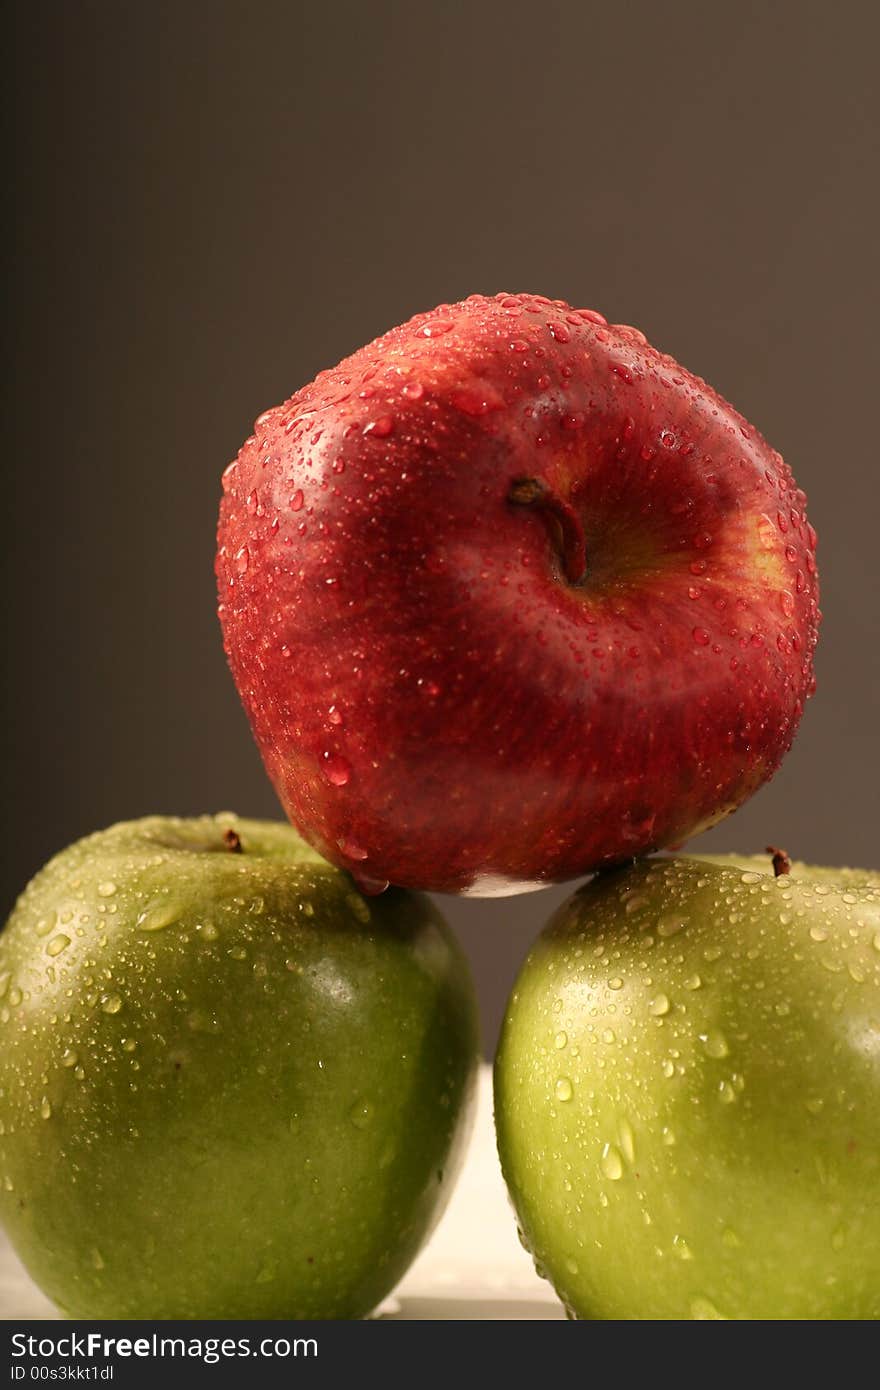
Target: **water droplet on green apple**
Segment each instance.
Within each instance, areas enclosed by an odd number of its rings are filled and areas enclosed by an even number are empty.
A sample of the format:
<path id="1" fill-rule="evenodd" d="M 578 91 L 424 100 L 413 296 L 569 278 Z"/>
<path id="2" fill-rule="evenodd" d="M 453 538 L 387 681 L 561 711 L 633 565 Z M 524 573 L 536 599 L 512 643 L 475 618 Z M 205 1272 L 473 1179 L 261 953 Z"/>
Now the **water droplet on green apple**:
<path id="1" fill-rule="evenodd" d="M 354 1127 L 362 1130 L 367 1128 L 370 1124 L 374 1116 L 374 1106 L 367 1100 L 358 1100 L 352 1108 L 349 1115 L 350 1120 Z"/>
<path id="2" fill-rule="evenodd" d="M 621 1117 L 618 1122 L 618 1135 L 622 1152 L 628 1163 L 632 1164 L 635 1159 L 635 1141 L 633 1129 L 626 1117 Z"/>
<path id="3" fill-rule="evenodd" d="M 724 1035 L 720 1030 L 713 1029 L 699 1036 L 704 1045 L 707 1055 L 714 1059 L 721 1059 L 729 1056 L 729 1046 Z"/>
<path id="4" fill-rule="evenodd" d="M 65 950 L 71 943 L 71 938 L 65 934 L 59 933 L 48 942 L 45 949 L 47 955 L 51 957 L 55 957 Z"/>
<path id="5" fill-rule="evenodd" d="M 557 1100 L 561 1102 L 567 1102 L 571 1100 L 573 1093 L 573 1088 L 571 1080 L 567 1077 L 561 1077 L 556 1080 L 554 1092 Z"/>
<path id="6" fill-rule="evenodd" d="M 665 994 L 661 993 L 649 1001 L 649 1012 L 656 1017 L 661 1017 L 667 1014 L 671 1008 L 669 999 Z"/>
<path id="7" fill-rule="evenodd" d="M 612 1144 L 605 1144 L 602 1151 L 600 1166 L 605 1177 L 612 1181 L 617 1181 L 622 1177 L 624 1169 L 623 1161 L 620 1151 Z"/>
<path id="8" fill-rule="evenodd" d="M 711 1301 L 703 1297 L 697 1297 L 692 1300 L 690 1306 L 692 1320 L 728 1320 L 716 1307 Z"/>
<path id="9" fill-rule="evenodd" d="M 43 1096 L 40 1107 L 40 1115 L 43 1120 L 47 1120 L 51 1118 L 52 1112 L 52 1107 L 48 1097 Z"/>
<path id="10" fill-rule="evenodd" d="M 566 1047 L 568 1040 L 567 1035 L 563 1030 L 555 1034 L 554 1045 L 560 1051 Z"/>
<path id="11" fill-rule="evenodd" d="M 627 899 L 625 907 L 625 911 L 628 915 L 632 915 L 645 905 L 646 900 L 642 895 L 634 894 L 631 891 L 626 895 Z"/>
<path id="12" fill-rule="evenodd" d="M 136 923 L 138 929 L 147 932 L 163 930 L 177 921 L 179 914 L 179 910 L 177 906 L 171 903 L 165 903 L 153 904 L 139 914 Z"/>
<path id="13" fill-rule="evenodd" d="M 112 897 L 117 891 L 117 886 L 113 881 L 107 880 L 98 884 L 97 888 L 97 892 L 100 897 L 105 898 Z"/>
<path id="14" fill-rule="evenodd" d="M 669 914 L 661 917 L 657 923 L 657 934 L 663 938 L 667 938 L 677 934 L 686 928 L 688 924 L 687 918 L 677 914 Z"/>
<path id="15" fill-rule="evenodd" d="M 350 894 L 346 896 L 346 903 L 355 919 L 363 925 L 367 925 L 371 920 L 371 911 L 367 902 L 364 897 L 358 894 Z"/>
<path id="16" fill-rule="evenodd" d="M 102 997 L 101 1006 L 102 1011 L 107 1014 L 114 1015 L 118 1013 L 122 1008 L 122 998 L 117 994 L 113 994 Z"/>

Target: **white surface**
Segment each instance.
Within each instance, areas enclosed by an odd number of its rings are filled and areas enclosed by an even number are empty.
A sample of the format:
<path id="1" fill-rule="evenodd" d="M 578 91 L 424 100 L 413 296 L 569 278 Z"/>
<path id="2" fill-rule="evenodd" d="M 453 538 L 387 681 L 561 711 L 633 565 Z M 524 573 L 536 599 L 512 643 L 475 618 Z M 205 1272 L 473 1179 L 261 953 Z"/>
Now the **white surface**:
<path id="1" fill-rule="evenodd" d="M 492 1116 L 491 1071 L 486 1065 L 481 1069 L 477 1117 L 471 1146 L 449 1208 L 426 1249 L 420 1255 L 397 1290 L 378 1311 L 384 1317 L 408 1319 L 508 1320 L 564 1318 L 563 1311 L 549 1285 L 537 1277 L 529 1257 L 519 1243 L 496 1155 Z M 59 1314 L 30 1280 L 0 1232 L 0 1319 L 52 1319 Z"/>

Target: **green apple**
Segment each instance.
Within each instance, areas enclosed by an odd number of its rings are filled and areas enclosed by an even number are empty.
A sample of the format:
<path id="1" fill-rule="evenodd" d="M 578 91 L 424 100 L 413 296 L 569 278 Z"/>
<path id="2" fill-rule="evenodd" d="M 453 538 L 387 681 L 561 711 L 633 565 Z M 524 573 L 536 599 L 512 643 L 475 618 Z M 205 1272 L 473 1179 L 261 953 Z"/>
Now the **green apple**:
<path id="1" fill-rule="evenodd" d="M 573 1316 L 594 1319 L 875 1319 L 880 1317 L 880 873 L 792 866 L 792 874 L 774 877 L 769 859 L 651 859 L 591 880 L 561 907 L 529 954 L 509 1004 L 495 1068 L 496 1122 L 500 1157 L 525 1242 Z"/>
<path id="2" fill-rule="evenodd" d="M 290 827 L 222 815 L 190 820 L 153 818 L 122 824 L 78 842 L 51 861 L 24 891 L 0 940 L 0 1219 L 32 1277 L 66 1314 L 92 1318 L 354 1318 L 368 1313 L 398 1281 L 445 1207 L 466 1138 L 477 1059 L 476 1003 L 466 962 L 436 909 L 424 896 L 394 890 L 367 900 L 348 875 L 323 861 Z"/>

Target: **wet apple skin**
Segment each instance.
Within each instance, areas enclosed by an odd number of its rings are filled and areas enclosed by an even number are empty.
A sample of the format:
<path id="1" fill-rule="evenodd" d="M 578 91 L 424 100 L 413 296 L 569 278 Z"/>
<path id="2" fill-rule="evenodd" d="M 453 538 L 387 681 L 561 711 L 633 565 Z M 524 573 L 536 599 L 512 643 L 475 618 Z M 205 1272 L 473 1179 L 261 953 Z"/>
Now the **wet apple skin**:
<path id="1" fill-rule="evenodd" d="M 35 1282 L 70 1316 L 92 1318 L 346 1318 L 366 1315 L 397 1283 L 439 1217 L 452 1190 L 470 1125 L 478 1049 L 475 999 L 466 962 L 438 912 L 427 899 L 399 890 L 367 902 L 347 874 L 323 862 L 289 826 L 224 816 L 181 820 L 156 816 L 101 832 L 55 856 L 23 893 L 0 941 L 0 1219 Z M 229 852 L 223 838 L 233 829 L 241 836 L 242 852 Z"/>
<path id="2" fill-rule="evenodd" d="M 500 1158 L 525 1242 L 574 1316 L 591 1319 L 877 1319 L 880 1315 L 880 1077 L 877 1024 L 880 1017 L 880 873 L 792 866 L 792 876 L 775 879 L 764 858 L 656 861 L 600 876 L 569 899 L 547 925 L 524 965 L 508 1006 L 495 1071 L 495 1112 Z"/>
<path id="3" fill-rule="evenodd" d="M 572 877 L 684 839 L 737 807 L 772 775 L 790 746 L 812 685 L 818 619 L 814 535 L 805 518 L 805 500 L 780 455 L 710 387 L 649 346 L 637 331 L 535 296 L 476 297 L 413 318 L 319 377 L 281 406 L 264 413 L 223 480 L 217 561 L 220 615 L 229 663 L 269 774 L 290 819 L 320 852 L 370 883 L 479 894 L 505 892 Z M 575 516 L 583 534 L 586 573 L 572 583 L 558 527 L 545 514 L 511 502 L 511 487 L 534 477 Z"/>

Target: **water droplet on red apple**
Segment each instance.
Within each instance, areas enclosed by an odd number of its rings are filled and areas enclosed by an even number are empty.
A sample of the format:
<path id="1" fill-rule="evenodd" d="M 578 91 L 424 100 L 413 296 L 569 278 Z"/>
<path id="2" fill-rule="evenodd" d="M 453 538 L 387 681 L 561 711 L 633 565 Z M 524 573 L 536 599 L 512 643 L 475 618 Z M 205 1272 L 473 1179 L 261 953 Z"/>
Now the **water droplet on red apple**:
<path id="1" fill-rule="evenodd" d="M 462 412 L 473 417 L 480 417 L 503 407 L 504 403 L 503 397 L 492 387 L 486 384 L 481 384 L 473 387 L 462 387 L 452 392 L 450 396 L 451 403 Z"/>
<path id="2" fill-rule="evenodd" d="M 757 522 L 757 529 L 759 542 L 764 548 L 769 549 L 773 547 L 775 543 L 775 537 L 773 524 L 769 517 L 762 515 Z"/>
<path id="3" fill-rule="evenodd" d="M 423 326 L 420 333 L 427 338 L 433 338 L 444 334 L 451 330 L 454 325 L 451 320 L 439 319 L 431 322 Z"/>
<path id="4" fill-rule="evenodd" d="M 611 325 L 617 333 L 635 342 L 640 345 L 645 345 L 647 341 L 646 335 L 640 330 L 628 324 L 615 324 Z M 676 384 L 683 384 L 682 380 L 678 380 Z"/>
<path id="5" fill-rule="evenodd" d="M 343 723 L 343 717 L 340 711 L 336 705 L 330 705 L 328 712 L 328 721 L 333 725 L 338 726 Z"/>
<path id="6" fill-rule="evenodd" d="M 587 322 L 602 326 L 607 326 L 608 322 L 606 318 L 599 312 L 592 309 L 584 308 L 575 310 L 578 317 Z"/>
<path id="7" fill-rule="evenodd" d="M 376 439 L 383 439 L 391 435 L 394 429 L 394 417 L 390 415 L 384 415 L 370 422 L 364 427 L 363 432 L 364 436 Z"/>
<path id="8" fill-rule="evenodd" d="M 700 627 L 695 627 L 692 631 L 693 640 L 697 645 L 704 646 L 708 645 L 710 641 L 710 634 L 704 629 Z"/>
<path id="9" fill-rule="evenodd" d="M 361 873 L 355 870 L 351 870 L 354 879 L 362 893 L 366 896 L 377 896 L 385 892 L 389 886 L 388 880 L 377 879 Z"/>
<path id="10" fill-rule="evenodd" d="M 623 363 L 615 362 L 610 362 L 608 365 L 610 372 L 614 374 L 628 385 L 632 385 L 635 379 L 631 371 Z"/>
<path id="11" fill-rule="evenodd" d="M 558 343 L 565 344 L 570 341 L 571 335 L 569 330 L 564 325 L 557 322 L 552 322 L 547 325 L 551 335 Z"/>
<path id="12" fill-rule="evenodd" d="M 292 495 L 289 500 L 289 509 L 295 512 L 301 510 L 304 502 L 304 494 L 302 489 L 297 489 Z"/>
<path id="13" fill-rule="evenodd" d="M 329 752 L 325 752 L 322 770 L 327 781 L 332 785 L 340 788 L 346 786 L 350 780 L 352 770 L 346 760 Z"/>
<path id="14" fill-rule="evenodd" d="M 368 851 L 355 840 L 352 838 L 344 837 L 337 840 L 337 845 L 343 855 L 348 859 L 357 862 L 362 862 L 368 858 Z"/>
<path id="15" fill-rule="evenodd" d="M 419 382 L 416 381 L 412 382 L 408 382 L 403 386 L 402 391 L 403 396 L 411 400 L 419 400 L 424 394 L 424 386 Z"/>
<path id="16" fill-rule="evenodd" d="M 234 566 L 235 570 L 238 575 L 244 575 L 248 568 L 250 559 L 250 553 L 247 545 L 243 545 L 237 552 L 234 558 Z"/>

